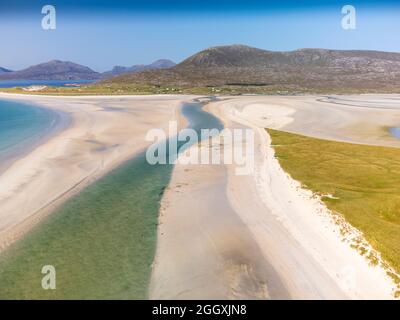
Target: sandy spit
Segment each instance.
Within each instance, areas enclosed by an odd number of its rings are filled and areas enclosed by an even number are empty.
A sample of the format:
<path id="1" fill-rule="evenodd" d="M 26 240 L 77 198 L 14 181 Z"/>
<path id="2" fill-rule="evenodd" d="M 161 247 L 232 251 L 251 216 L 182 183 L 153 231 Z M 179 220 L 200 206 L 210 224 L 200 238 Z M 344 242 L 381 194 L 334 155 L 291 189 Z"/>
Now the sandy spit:
<path id="1" fill-rule="evenodd" d="M 394 125 L 400 118 L 395 96 L 362 96 L 340 97 L 333 102 L 324 97 L 309 96 L 293 97 L 271 97 L 250 96 L 246 97 L 221 97 L 219 101 L 208 104 L 207 109 L 224 121 L 225 128 L 252 128 L 256 136 L 255 169 L 251 175 L 236 176 L 235 165 L 176 165 L 170 185 L 164 195 L 160 217 L 159 238 L 150 291 L 150 298 L 173 299 L 233 299 L 237 298 L 278 299 L 392 299 L 395 285 L 381 266 L 372 266 L 347 243 L 340 234 L 340 229 L 323 203 L 283 171 L 275 157 L 265 127 L 280 129 L 333 140 L 383 145 L 399 145 L 398 141 L 383 132 L 381 127 Z M 346 100 L 346 105 L 338 104 L 339 99 Z M 369 125 L 359 129 L 362 123 Z"/>
<path id="2" fill-rule="evenodd" d="M 0 251 L 19 238 L 65 200 L 112 169 L 146 148 L 151 142 L 144 140 L 148 129 L 161 128 L 167 130 L 169 121 L 179 117 L 179 108 L 182 102 L 190 101 L 195 97 L 189 96 L 112 96 L 65 97 L 1 94 L 0 98 L 24 101 L 44 107 L 68 113 L 73 119 L 68 127 L 47 140 L 25 156 L 15 161 L 0 176 Z"/>

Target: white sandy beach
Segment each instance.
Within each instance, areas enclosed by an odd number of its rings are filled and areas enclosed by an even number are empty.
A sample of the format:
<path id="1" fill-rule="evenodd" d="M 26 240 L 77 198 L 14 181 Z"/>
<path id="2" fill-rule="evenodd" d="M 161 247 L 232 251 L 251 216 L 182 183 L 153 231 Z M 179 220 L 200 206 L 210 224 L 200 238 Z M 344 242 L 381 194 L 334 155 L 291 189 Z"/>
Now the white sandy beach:
<path id="1" fill-rule="evenodd" d="M 252 128 L 256 134 L 255 171 L 252 175 L 240 176 L 235 175 L 235 165 L 175 165 L 171 182 L 162 199 L 156 256 L 154 261 L 149 298 L 174 299 L 367 299 L 393 299 L 394 284 L 381 267 L 373 267 L 343 240 L 331 214 L 317 198 L 302 188 L 283 171 L 275 158 L 266 127 L 334 140 L 383 145 L 400 146 L 400 142 L 385 132 L 383 127 L 400 125 L 400 109 L 397 104 L 398 97 L 391 95 L 365 95 L 333 97 L 301 96 L 297 97 L 265 96 L 221 97 L 219 101 L 209 103 L 205 108 L 222 120 L 226 128 Z M 147 130 L 156 128 L 168 129 L 168 120 L 184 121 L 179 111 L 182 103 L 191 101 L 195 96 L 164 96 L 64 97 L 4 95 L 5 98 L 31 102 L 69 113 L 73 120 L 69 127 L 46 141 L 27 155 L 14 162 L 0 177 L 0 250 L 19 238 L 63 201 L 96 179 L 144 149 L 150 142 L 144 141 Z"/>
<path id="2" fill-rule="evenodd" d="M 66 112 L 73 118 L 69 127 L 40 145 L 27 155 L 16 161 L 4 172 L 0 175 L 0 251 L 19 237 L 64 200 L 113 168 L 143 150 L 150 143 L 144 139 L 148 130 L 157 127 L 167 129 L 169 120 L 179 117 L 178 109 L 183 101 L 190 101 L 193 97 L 185 96 L 168 96 L 68 97 L 61 97 L 1 94 L 0 97 L 37 104 L 49 108 Z"/>
<path id="3" fill-rule="evenodd" d="M 265 127 L 285 130 L 328 139 L 370 144 L 399 146 L 400 142 L 386 133 L 381 126 L 394 126 L 400 124 L 400 111 L 395 96 L 378 95 L 374 96 L 355 96 L 338 98 L 332 103 L 324 101 L 328 98 L 307 96 L 295 97 L 222 97 L 220 102 L 213 102 L 206 108 L 222 119 L 227 128 L 250 127 L 256 132 L 255 173 L 248 176 L 236 176 L 234 165 L 223 166 L 177 165 L 174 170 L 172 181 L 163 198 L 163 207 L 160 218 L 159 239 L 150 294 L 151 298 L 173 299 L 206 298 L 222 299 L 227 298 L 362 299 L 392 299 L 395 286 L 382 267 L 373 267 L 343 240 L 339 227 L 333 220 L 331 214 L 321 202 L 308 191 L 304 190 L 282 170 L 274 156 Z M 346 105 L 338 104 L 342 99 L 347 101 Z"/>

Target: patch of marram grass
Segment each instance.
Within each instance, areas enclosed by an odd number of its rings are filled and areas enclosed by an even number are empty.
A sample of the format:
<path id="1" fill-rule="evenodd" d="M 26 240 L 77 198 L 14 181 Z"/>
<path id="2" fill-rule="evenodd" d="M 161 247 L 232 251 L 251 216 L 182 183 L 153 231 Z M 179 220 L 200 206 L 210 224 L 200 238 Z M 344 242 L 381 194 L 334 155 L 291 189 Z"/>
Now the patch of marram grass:
<path id="1" fill-rule="evenodd" d="M 367 240 L 398 273 L 400 269 L 400 148 L 395 148 L 361 145 L 323 140 L 285 132 L 267 129 L 271 137 L 276 156 L 284 170 L 309 189 L 320 195 L 331 195 L 320 197 L 329 209 L 340 214 L 353 226 L 362 232 Z M 371 257 L 371 264 L 377 264 L 377 257 L 372 253 L 368 253 L 361 244 L 356 248 L 359 252 L 367 257 Z M 398 278 L 393 272 L 389 272 L 392 277 L 400 283 Z"/>

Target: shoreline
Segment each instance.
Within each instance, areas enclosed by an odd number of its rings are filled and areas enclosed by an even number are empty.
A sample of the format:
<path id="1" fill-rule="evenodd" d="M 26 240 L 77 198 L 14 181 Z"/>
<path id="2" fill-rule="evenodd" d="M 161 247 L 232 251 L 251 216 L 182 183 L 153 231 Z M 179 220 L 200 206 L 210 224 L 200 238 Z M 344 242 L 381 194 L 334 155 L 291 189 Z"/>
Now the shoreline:
<path id="1" fill-rule="evenodd" d="M 18 146 L 18 150 L 13 150 L 2 159 L 0 165 L 0 175 L 4 172 L 16 161 L 23 158 L 35 149 L 48 141 L 73 125 L 72 123 L 73 119 L 65 112 L 58 110 L 49 109 L 39 105 L 36 103 L 30 103 L 26 105 L 31 108 L 40 109 L 52 113 L 53 120 L 45 129 L 38 133 L 38 137 L 33 141 L 26 142 L 26 141 L 21 142 L 22 145 Z M 0 99 L 3 101 L 19 102 L 20 101 L 8 98 L 4 98 L 0 94 Z"/>
<path id="2" fill-rule="evenodd" d="M 297 124 L 305 118 L 304 109 L 297 110 L 286 105 L 278 97 L 252 97 L 228 97 L 224 100 L 208 103 L 204 109 L 213 114 L 228 128 L 252 128 L 256 134 L 256 172 L 249 176 L 235 176 L 235 165 L 200 166 L 175 164 L 170 182 L 162 198 L 157 233 L 156 255 L 151 275 L 150 298 L 171 299 L 290 299 L 362 299 L 366 298 L 391 299 L 393 283 L 381 268 L 369 266 L 365 258 L 340 240 L 338 227 L 334 225 L 331 214 L 313 194 L 303 189 L 282 170 L 276 158 L 265 128 L 267 123 L 277 129 L 298 128 L 309 130 L 308 126 Z M 73 125 L 34 150 L 25 157 L 16 161 L 0 178 L 0 204 L 0 239 L 0 252 L 22 236 L 67 199 L 145 149 L 144 133 L 150 128 L 158 127 L 167 131 L 169 121 L 177 118 L 180 124 L 185 121 L 180 108 L 182 103 L 192 101 L 195 96 L 183 96 L 73 97 L 54 97 L 36 96 L 36 102 L 68 112 L 73 120 Z M 366 135 L 358 135 L 350 126 L 346 132 L 354 132 L 352 139 L 365 139 Z M 320 125 L 334 127 L 337 118 Z M 323 132 L 315 130 L 316 134 L 330 135 L 329 128 Z M 20 204 L 27 200 L 30 208 L 21 208 Z M 351 287 L 355 276 L 357 286 Z M 19 97 L 28 101 L 32 96 Z M 360 123 L 353 117 L 353 125 Z"/>
<path id="3" fill-rule="evenodd" d="M 300 107 L 296 109 L 298 101 L 292 98 L 254 96 L 250 97 L 231 97 L 207 104 L 206 109 L 218 117 L 227 128 L 252 128 L 256 135 L 256 169 L 254 174 L 249 176 L 235 176 L 235 165 L 199 166 L 175 165 L 171 182 L 164 195 L 160 215 L 159 239 L 150 295 L 151 299 L 232 299 L 236 298 L 275 299 L 393 299 L 396 286 L 383 268 L 370 266 L 368 261 L 341 239 L 339 227 L 334 223 L 332 213 L 310 192 L 303 189 L 283 171 L 274 155 L 269 136 L 264 128 L 271 127 L 275 129 L 300 131 L 336 139 L 345 139 L 368 142 L 368 133 L 376 133 L 374 128 L 361 134 L 354 129 L 364 119 L 369 117 L 368 113 L 355 114 L 347 122 L 339 124 L 348 127 L 340 135 L 334 130 L 340 120 L 353 111 L 339 108 L 339 116 L 328 117 L 326 113 L 333 112 L 337 109 L 316 110 L 317 103 L 312 102 L 315 97 L 304 97 L 305 101 L 300 101 Z M 318 114 L 311 120 L 321 119 L 320 128 L 310 128 L 306 120 L 312 110 Z M 246 250 L 232 239 L 232 235 L 245 235 Z M 372 140 L 386 144 L 400 144 L 396 140 L 377 137 Z M 389 115 L 374 115 L 377 122 L 393 121 Z M 220 199 L 227 196 L 225 205 L 214 198 Z M 261 268 L 265 273 L 259 273 L 260 265 L 265 265 Z M 390 114 L 400 114 L 395 110 Z"/>
<path id="4" fill-rule="evenodd" d="M 149 299 L 264 299 L 271 297 L 278 299 L 288 299 L 289 295 L 286 289 L 276 276 L 276 272 L 268 262 L 258 258 L 261 253 L 251 234 L 234 213 L 224 191 L 227 185 L 227 173 L 224 165 L 211 166 L 185 165 L 175 164 L 170 182 L 164 193 L 159 214 L 158 238 L 149 291 Z M 274 279 L 267 283 L 262 282 L 265 278 Z M 180 157 L 190 150 L 189 147 Z"/>
<path id="5" fill-rule="evenodd" d="M 329 298 L 372 299 L 392 299 L 397 286 L 383 268 L 370 266 L 369 262 L 340 237 L 340 229 L 334 220 L 334 216 L 312 192 L 304 189 L 283 170 L 274 155 L 275 153 L 269 136 L 263 127 L 254 122 L 254 114 L 247 114 L 245 109 L 233 111 L 222 103 L 218 107 L 227 121 L 232 121 L 254 129 L 258 137 L 261 152 L 256 159 L 256 170 L 253 178 L 258 196 L 264 206 L 264 213 L 270 211 L 270 215 L 249 215 L 249 206 L 256 202 L 253 198 L 245 207 L 245 200 L 237 201 L 246 189 L 243 185 L 243 180 L 233 174 L 230 175 L 231 187 L 228 191 L 229 199 L 236 204 L 237 212 L 242 211 L 241 217 L 250 227 L 264 248 L 263 252 L 271 259 L 277 260 L 281 259 L 281 268 L 285 266 L 286 272 L 281 273 L 282 278 L 286 278 L 286 283 L 295 297 L 302 299 Z M 296 120 L 296 110 L 282 109 L 280 115 L 278 110 L 272 111 L 276 129 L 290 127 Z M 282 237 L 286 238 L 287 243 L 294 242 L 290 245 L 282 247 L 273 240 Z M 267 225 L 274 236 L 266 236 L 259 225 Z M 303 270 L 295 270 L 292 265 L 309 265 Z M 301 279 L 310 286 L 307 290 L 300 284 L 298 279 Z M 354 233 L 359 231 L 348 226 Z M 339 296 L 335 296 L 335 290 Z"/>
<path id="6" fill-rule="evenodd" d="M 193 96 L 145 97 L 140 96 L 118 97 L 56 97 L 1 94 L 0 96 L 36 103 L 45 108 L 67 112 L 71 118 L 71 126 L 57 135 L 50 138 L 23 157 L 15 161 L 0 177 L 0 213 L 0 252 L 21 237 L 65 201 L 98 179 L 144 150 L 150 142 L 145 141 L 145 133 L 154 126 L 167 130 L 169 121 L 177 116 L 179 106 L 183 103 L 191 100 Z"/>

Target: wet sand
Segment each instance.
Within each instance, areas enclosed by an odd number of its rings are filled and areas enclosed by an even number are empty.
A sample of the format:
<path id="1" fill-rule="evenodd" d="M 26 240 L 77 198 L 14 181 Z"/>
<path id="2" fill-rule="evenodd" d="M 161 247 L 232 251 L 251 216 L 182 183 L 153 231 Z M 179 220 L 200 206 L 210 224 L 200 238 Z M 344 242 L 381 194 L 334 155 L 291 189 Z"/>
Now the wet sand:
<path id="1" fill-rule="evenodd" d="M 333 140 L 386 145 L 400 145 L 399 141 L 385 132 L 382 126 L 396 126 L 400 121 L 400 112 L 396 105 L 397 96 L 353 96 L 345 99 L 307 96 L 295 97 L 221 97 L 221 101 L 209 103 L 206 109 L 222 119 L 226 128 L 252 128 L 256 134 L 255 171 L 249 176 L 236 176 L 235 165 L 176 165 L 169 185 L 162 200 L 156 257 L 154 263 L 149 298 L 198 299 L 339 299 L 392 298 L 393 283 L 382 268 L 371 267 L 365 259 L 341 240 L 338 226 L 334 224 L 330 213 L 315 196 L 303 189 L 282 170 L 274 156 L 269 137 L 264 128 L 269 127 Z M 0 248 L 4 248 L 17 239 L 54 209 L 60 203 L 112 169 L 141 151 L 149 144 L 144 138 L 147 130 L 156 127 L 168 130 L 168 120 L 183 120 L 179 111 L 182 103 L 195 98 L 190 96 L 102 97 L 65 97 L 15 96 L 11 98 L 37 102 L 46 107 L 67 112 L 73 119 L 71 126 L 17 161 L 0 176 Z M 229 148 L 217 144 L 216 148 Z"/>
<path id="2" fill-rule="evenodd" d="M 70 126 L 38 146 L 30 153 L 14 162 L 7 170 L 0 175 L 0 251 L 16 240 L 65 200 L 112 169 L 141 151 L 152 142 L 144 140 L 148 129 L 159 128 L 167 130 L 169 121 L 179 116 L 178 109 L 183 101 L 192 101 L 192 96 L 133 96 L 103 97 L 99 96 L 85 97 L 61 97 L 1 94 L 4 98 L 34 103 L 53 110 L 57 110 L 67 113 L 72 119 Z"/>
<path id="3" fill-rule="evenodd" d="M 399 141 L 384 132 L 381 126 L 390 126 L 400 120 L 394 96 L 378 96 L 370 99 L 391 104 L 389 108 L 375 107 L 343 106 L 323 101 L 324 97 L 221 97 L 221 101 L 208 104 L 207 109 L 223 120 L 225 128 L 252 128 L 256 134 L 255 173 L 245 176 L 236 176 L 235 165 L 176 165 L 170 185 L 163 198 L 160 219 L 158 248 L 154 266 L 150 297 L 167 299 L 210 298 L 221 299 L 248 298 L 271 299 L 392 299 L 395 286 L 382 267 L 373 267 L 341 238 L 339 226 L 335 224 L 331 214 L 321 201 L 310 192 L 304 189 L 284 172 L 275 158 L 265 127 L 290 131 L 333 140 L 386 145 L 399 145 Z M 355 105 L 365 97 L 354 97 Z"/>

